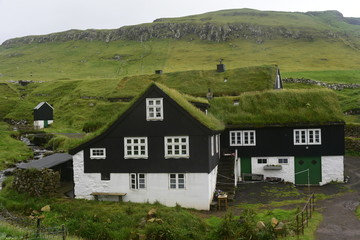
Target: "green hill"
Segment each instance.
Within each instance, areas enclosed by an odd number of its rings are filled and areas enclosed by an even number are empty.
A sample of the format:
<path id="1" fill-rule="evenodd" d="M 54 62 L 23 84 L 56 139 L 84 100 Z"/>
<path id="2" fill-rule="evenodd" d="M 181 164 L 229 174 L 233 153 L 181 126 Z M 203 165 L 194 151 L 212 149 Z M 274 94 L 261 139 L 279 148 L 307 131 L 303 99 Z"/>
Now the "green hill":
<path id="1" fill-rule="evenodd" d="M 107 124 L 128 106 L 129 102 L 148 86 L 151 81 L 158 82 L 193 97 L 204 98 L 209 89 L 220 99 L 212 101 L 215 109 L 230 96 L 238 96 L 248 92 L 270 90 L 274 85 L 275 64 L 279 66 L 285 78 L 306 78 L 331 83 L 360 84 L 360 19 L 343 17 L 341 13 L 334 11 L 299 13 L 260 11 L 249 9 L 219 11 L 178 18 L 162 18 L 150 23 L 110 30 L 72 30 L 40 36 L 29 36 L 5 41 L 0 47 L 0 118 L 6 121 L 17 120 L 26 120 L 30 126 L 32 122 L 32 108 L 42 101 L 47 101 L 55 107 L 55 123 L 46 132 L 72 132 L 93 131 Z M 336 90 L 342 112 L 360 107 L 360 88 Z M 319 86 L 294 83 L 285 83 L 285 89 L 324 88 Z M 219 59 L 224 59 L 226 70 L 223 74 L 215 71 Z M 347 122 L 360 123 L 360 115 L 344 116 Z M 26 86 L 17 85 L 17 80 L 26 80 L 31 82 Z M 250 116 L 243 119 L 244 123 L 248 121 L 263 121 Z M 163 74 L 154 74 L 155 70 L 163 70 Z M 279 94 L 271 97 L 278 101 Z M 257 96 L 255 92 L 247 96 Z M 221 114 L 221 107 L 216 110 Z M 291 118 L 287 111 L 286 118 Z M 52 141 L 53 147 L 58 143 Z M 333 119 L 341 119 L 338 115 Z"/>
<path id="2" fill-rule="evenodd" d="M 120 78 L 133 75 L 153 74 L 155 69 L 161 69 L 166 72 L 213 69 L 219 58 L 224 58 L 227 69 L 266 64 L 278 64 L 284 72 L 322 71 L 335 70 L 356 70 L 359 77 L 360 53 L 360 26 L 356 20 L 345 18 L 338 12 L 334 11 L 299 13 L 261 11 L 247 9 L 226 10 L 179 18 L 158 19 L 151 23 L 124 27 L 112 30 L 73 30 L 41 36 L 29 36 L 5 41 L 0 48 L 0 80 L 20 79 L 46 80 Z M 326 81 L 326 77 L 320 80 Z"/>

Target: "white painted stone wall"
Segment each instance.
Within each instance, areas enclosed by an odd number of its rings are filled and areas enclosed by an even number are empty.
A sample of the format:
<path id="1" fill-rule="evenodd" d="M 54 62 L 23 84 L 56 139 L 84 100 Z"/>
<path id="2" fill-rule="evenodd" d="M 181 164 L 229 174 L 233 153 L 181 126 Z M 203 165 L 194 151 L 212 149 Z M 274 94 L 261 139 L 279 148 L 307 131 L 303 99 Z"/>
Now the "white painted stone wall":
<path id="1" fill-rule="evenodd" d="M 319 185 L 323 185 L 331 182 L 332 181 L 339 182 L 343 182 L 344 178 L 344 156 L 322 156 L 321 159 L 322 176 L 322 180 Z"/>
<path id="2" fill-rule="evenodd" d="M 294 161 L 294 157 L 253 157 L 252 156 L 251 161 L 252 174 L 262 174 L 264 175 L 264 179 L 267 177 L 275 177 L 284 179 L 284 181 L 288 182 L 295 183 L 295 173 L 294 175 L 295 170 Z M 269 165 L 275 164 L 273 165 L 281 165 L 283 169 L 279 170 L 264 170 L 264 166 L 268 164 Z M 279 164 L 278 162 L 278 158 L 287 158 L 288 160 L 288 164 Z M 267 164 L 258 164 L 258 158 L 266 158 L 267 160 Z"/>
<path id="3" fill-rule="evenodd" d="M 44 128 L 44 120 L 37 120 L 35 121 L 34 122 L 34 128 L 36 129 L 40 129 Z M 53 120 L 48 120 L 48 125 L 52 124 L 53 122 Z"/>
<path id="4" fill-rule="evenodd" d="M 193 208 L 201 210 L 209 210 L 210 205 L 216 185 L 217 171 L 217 166 L 210 174 L 204 173 L 185 173 L 186 189 L 169 189 L 169 173 L 146 173 L 146 189 L 142 189 L 134 190 L 130 189 L 130 178 L 129 173 L 112 173 L 109 181 L 101 181 L 101 174 L 97 173 L 84 173 L 84 169 L 83 150 L 74 155 L 73 158 L 74 177 L 75 189 L 75 197 L 78 198 L 93 199 L 92 192 L 109 192 L 126 193 L 126 196 L 123 197 L 123 201 L 141 202 L 148 202 L 153 203 L 157 201 L 167 206 L 174 206 L 179 203 L 182 207 Z M 116 200 L 114 199 L 106 199 L 109 200 Z"/>

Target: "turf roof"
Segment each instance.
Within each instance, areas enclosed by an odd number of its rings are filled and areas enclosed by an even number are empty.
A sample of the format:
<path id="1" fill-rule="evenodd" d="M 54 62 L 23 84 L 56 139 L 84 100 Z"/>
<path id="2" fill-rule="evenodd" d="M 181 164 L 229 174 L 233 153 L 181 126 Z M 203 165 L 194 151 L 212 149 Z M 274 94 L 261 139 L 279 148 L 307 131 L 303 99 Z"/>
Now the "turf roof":
<path id="1" fill-rule="evenodd" d="M 199 98 L 189 98 L 189 97 L 185 95 L 185 96 L 173 89 L 171 89 L 162 84 L 158 83 L 152 83 L 161 89 L 166 94 L 176 102 L 191 115 L 201 123 L 205 126 L 210 129 L 220 131 L 218 130 L 223 130 L 225 127 L 223 123 L 212 115 L 210 114 L 206 114 L 197 108 L 188 101 L 191 100 L 195 100 Z"/>
<path id="2" fill-rule="evenodd" d="M 206 127 L 210 129 L 215 131 L 219 131 L 224 130 L 225 126 L 222 122 L 210 114 L 206 114 L 194 106 L 188 101 L 193 101 L 206 103 L 209 101 L 198 98 L 192 97 L 188 95 L 184 95 L 173 89 L 171 89 L 162 84 L 158 83 L 152 82 L 143 91 L 123 108 L 116 117 L 105 126 L 97 131 L 91 134 L 80 140 L 75 140 L 70 143 L 70 148 L 69 152 L 72 154 L 76 152 L 81 146 L 83 144 L 90 141 L 104 133 L 128 110 L 129 110 L 134 103 L 139 100 L 144 93 L 152 86 L 154 85 L 161 89 L 161 90 L 178 104 L 186 111 L 197 120 Z"/>
<path id="3" fill-rule="evenodd" d="M 209 110 L 213 115 L 222 121 L 229 127 L 257 127 L 273 125 L 277 125 L 281 126 L 286 125 L 313 124 L 326 124 L 332 122 L 343 122 L 343 116 L 335 93 L 329 90 L 271 90 L 260 92 L 249 92 L 236 97 L 222 97 L 214 98 L 210 103 L 211 106 Z M 238 105 L 234 105 L 234 101 L 238 101 Z"/>

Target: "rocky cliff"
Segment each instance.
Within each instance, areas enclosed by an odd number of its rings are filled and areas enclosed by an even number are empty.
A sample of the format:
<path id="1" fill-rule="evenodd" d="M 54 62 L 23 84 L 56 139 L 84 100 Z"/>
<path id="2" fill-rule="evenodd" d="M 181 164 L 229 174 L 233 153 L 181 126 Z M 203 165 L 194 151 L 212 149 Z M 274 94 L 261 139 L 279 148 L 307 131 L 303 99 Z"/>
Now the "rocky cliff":
<path id="1" fill-rule="evenodd" d="M 110 30 L 71 30 L 64 32 L 38 36 L 29 36 L 7 40 L 1 45 L 9 47 L 13 45 L 22 44 L 53 42 L 62 42 L 75 40 L 96 41 L 103 41 L 107 42 L 121 40 L 146 41 L 150 39 L 176 39 L 187 38 L 191 39 L 196 38 L 203 40 L 213 41 L 218 42 L 241 38 L 242 39 L 252 39 L 259 43 L 267 39 L 284 38 L 302 39 L 310 41 L 317 37 L 334 38 L 338 36 L 335 29 L 330 27 L 319 30 L 313 26 L 308 27 L 288 25 L 286 23 L 268 24 L 264 24 L 248 21 L 237 22 L 235 21 L 216 21 L 215 18 L 208 17 L 206 18 L 199 18 L 198 20 L 182 18 L 182 20 L 162 19 L 157 19 L 152 23 L 122 27 L 118 29 Z M 234 18 L 240 15 L 251 15 L 254 19 L 259 18 L 264 18 L 272 20 L 268 13 L 259 11 L 255 12 L 243 12 L 231 11 L 220 16 L 225 17 Z M 341 13 L 334 11 L 329 11 L 325 12 L 310 12 L 302 14 L 310 18 L 317 17 L 322 14 L 326 13 L 327 15 L 331 14 L 333 19 L 337 21 L 347 22 L 346 18 L 343 17 Z M 353 18 L 348 21 L 357 24 L 360 20 Z M 289 19 L 294 17 L 289 14 Z M 320 19 L 315 20 L 322 23 Z"/>

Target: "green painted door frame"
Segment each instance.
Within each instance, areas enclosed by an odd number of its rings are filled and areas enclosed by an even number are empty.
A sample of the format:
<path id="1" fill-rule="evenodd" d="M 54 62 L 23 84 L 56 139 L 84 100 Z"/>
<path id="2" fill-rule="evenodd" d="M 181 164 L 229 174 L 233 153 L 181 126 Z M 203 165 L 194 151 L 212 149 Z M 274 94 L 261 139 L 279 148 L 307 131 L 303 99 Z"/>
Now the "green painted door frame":
<path id="1" fill-rule="evenodd" d="M 310 184 L 318 185 L 322 180 L 321 165 L 321 157 L 295 157 L 295 184 L 304 184 L 304 185 L 308 184 L 308 174 L 309 172 L 309 176 Z M 306 170 L 309 169 L 308 171 Z"/>

